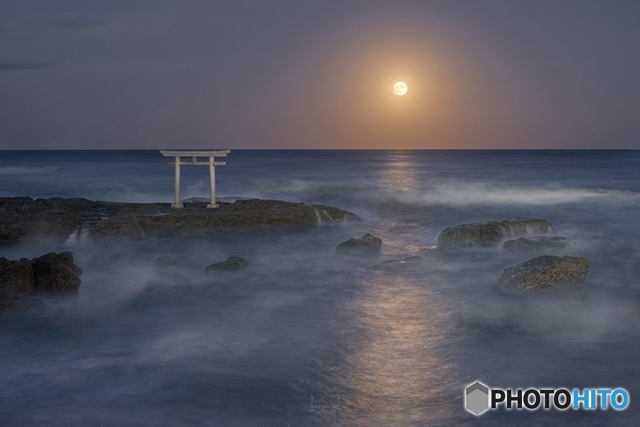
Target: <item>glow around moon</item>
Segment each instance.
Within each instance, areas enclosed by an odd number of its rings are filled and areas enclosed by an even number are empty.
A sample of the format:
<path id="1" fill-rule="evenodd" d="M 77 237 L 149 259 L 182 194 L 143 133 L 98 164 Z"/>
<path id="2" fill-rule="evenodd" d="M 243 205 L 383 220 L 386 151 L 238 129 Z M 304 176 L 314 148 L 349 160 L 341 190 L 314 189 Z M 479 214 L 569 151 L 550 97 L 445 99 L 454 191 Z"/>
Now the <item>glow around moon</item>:
<path id="1" fill-rule="evenodd" d="M 403 96 L 407 94 L 408 90 L 408 87 L 406 83 L 401 81 L 399 81 L 394 84 L 393 90 L 395 94 L 399 96 Z"/>

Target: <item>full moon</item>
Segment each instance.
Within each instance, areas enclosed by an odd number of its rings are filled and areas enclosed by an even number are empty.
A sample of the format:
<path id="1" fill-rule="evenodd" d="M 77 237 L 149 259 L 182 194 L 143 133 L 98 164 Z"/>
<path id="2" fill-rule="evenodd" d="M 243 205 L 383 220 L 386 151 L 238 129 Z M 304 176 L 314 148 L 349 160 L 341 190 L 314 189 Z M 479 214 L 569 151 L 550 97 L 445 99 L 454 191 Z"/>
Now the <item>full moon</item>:
<path id="1" fill-rule="evenodd" d="M 408 87 L 406 83 L 401 81 L 399 81 L 394 84 L 393 90 L 396 95 L 400 96 L 404 96 L 408 91 Z"/>

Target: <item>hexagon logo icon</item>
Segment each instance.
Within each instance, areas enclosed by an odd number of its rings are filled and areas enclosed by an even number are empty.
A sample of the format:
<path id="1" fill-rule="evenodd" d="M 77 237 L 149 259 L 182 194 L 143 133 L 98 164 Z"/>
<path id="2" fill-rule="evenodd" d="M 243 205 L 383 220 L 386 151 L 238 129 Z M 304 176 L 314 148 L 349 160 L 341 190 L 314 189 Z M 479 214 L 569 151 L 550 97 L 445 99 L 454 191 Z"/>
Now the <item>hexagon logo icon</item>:
<path id="1" fill-rule="evenodd" d="M 489 409 L 489 387 L 478 381 L 476 381 L 465 388 L 465 409 L 478 417 L 480 415 Z"/>

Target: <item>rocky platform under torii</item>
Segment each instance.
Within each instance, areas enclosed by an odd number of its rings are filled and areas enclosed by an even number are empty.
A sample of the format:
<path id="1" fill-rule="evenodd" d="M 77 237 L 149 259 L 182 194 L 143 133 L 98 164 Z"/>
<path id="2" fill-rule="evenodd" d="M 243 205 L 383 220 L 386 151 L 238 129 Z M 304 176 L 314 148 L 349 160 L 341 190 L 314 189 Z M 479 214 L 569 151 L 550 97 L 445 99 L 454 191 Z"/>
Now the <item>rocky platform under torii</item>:
<path id="1" fill-rule="evenodd" d="M 15 244 L 22 240 L 39 236 L 50 236 L 66 238 L 80 228 L 90 236 L 155 237 L 188 236 L 201 236 L 217 232 L 247 229 L 300 228 L 316 226 L 322 223 L 361 221 L 358 216 L 350 212 L 329 206 L 260 199 L 238 200 L 233 203 L 219 203 L 219 208 L 207 209 L 206 204 L 201 202 L 185 203 L 184 209 L 172 209 L 168 203 L 132 203 L 93 201 L 80 198 L 60 198 L 34 199 L 27 197 L 0 197 L 0 244 Z"/>

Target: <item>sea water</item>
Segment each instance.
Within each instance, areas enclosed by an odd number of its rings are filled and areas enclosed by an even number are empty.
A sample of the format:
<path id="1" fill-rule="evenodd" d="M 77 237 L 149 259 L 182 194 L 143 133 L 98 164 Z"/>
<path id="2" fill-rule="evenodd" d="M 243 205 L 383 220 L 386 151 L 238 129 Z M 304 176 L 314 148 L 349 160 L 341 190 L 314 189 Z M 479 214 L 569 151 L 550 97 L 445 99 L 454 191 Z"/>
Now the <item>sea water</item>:
<path id="1" fill-rule="evenodd" d="M 0 316 L 0 425 L 40 426 L 131 425 L 309 426 L 314 425 L 639 425 L 637 402 L 640 397 L 640 254 L 640 177 L 640 151 L 233 151 L 217 171 L 217 190 L 221 201 L 255 197 L 326 204 L 355 212 L 364 222 L 329 225 L 321 220 L 313 230 L 189 239 L 95 241 L 71 236 L 66 242 L 43 241 L 0 249 L 0 257 L 35 257 L 49 251 L 72 250 L 84 273 L 78 298 L 45 300 L 41 309 Z M 173 169 L 157 151 L 4 151 L 0 153 L 0 196 L 75 197 L 112 201 L 172 202 Z M 500 249 L 468 250 L 442 257 L 434 248 L 440 230 L 452 225 L 520 217 L 546 218 L 556 226 L 558 234 L 571 239 L 568 248 L 553 253 L 588 257 L 593 263 L 585 287 L 570 292 L 520 298 L 501 294 L 494 286 L 503 269 L 533 256 L 505 253 Z M 623 387 L 630 391 L 632 405 L 625 411 L 490 411 L 477 418 L 464 410 L 464 387 L 477 379 L 500 388 L 561 387 Z M 366 232 L 384 240 L 380 257 L 341 257 L 334 249 L 339 242 Z M 184 198 L 208 198 L 208 169 L 184 166 L 182 194 Z M 246 257 L 251 266 L 233 275 L 205 276 L 203 267 L 232 255 Z M 373 267 L 382 261 L 416 255 L 426 259 L 424 270 L 389 273 Z"/>

